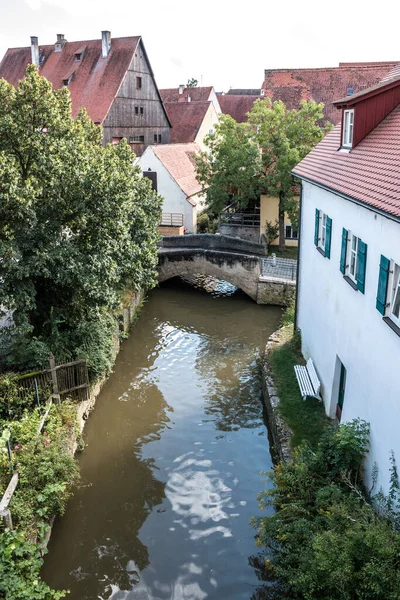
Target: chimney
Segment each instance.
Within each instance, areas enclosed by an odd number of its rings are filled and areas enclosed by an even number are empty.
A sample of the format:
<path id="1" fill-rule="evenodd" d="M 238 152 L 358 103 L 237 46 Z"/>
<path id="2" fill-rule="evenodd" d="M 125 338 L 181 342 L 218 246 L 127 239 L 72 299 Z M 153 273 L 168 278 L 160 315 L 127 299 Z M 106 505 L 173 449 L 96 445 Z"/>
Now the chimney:
<path id="1" fill-rule="evenodd" d="M 31 61 L 38 69 L 40 63 L 39 56 L 38 37 L 34 36 L 31 36 Z"/>
<path id="2" fill-rule="evenodd" d="M 191 102 L 191 97 L 188 93 L 187 98 L 187 102 Z"/>
<path id="3" fill-rule="evenodd" d="M 55 52 L 61 52 L 64 46 L 67 41 L 64 36 L 64 34 L 57 34 L 57 40 L 55 44 Z"/>
<path id="4" fill-rule="evenodd" d="M 184 93 L 185 86 L 181 84 L 180 86 L 179 84 L 179 93 L 180 95 Z"/>
<path id="5" fill-rule="evenodd" d="M 106 58 L 109 54 L 111 49 L 111 32 L 109 31 L 102 31 L 102 58 Z"/>

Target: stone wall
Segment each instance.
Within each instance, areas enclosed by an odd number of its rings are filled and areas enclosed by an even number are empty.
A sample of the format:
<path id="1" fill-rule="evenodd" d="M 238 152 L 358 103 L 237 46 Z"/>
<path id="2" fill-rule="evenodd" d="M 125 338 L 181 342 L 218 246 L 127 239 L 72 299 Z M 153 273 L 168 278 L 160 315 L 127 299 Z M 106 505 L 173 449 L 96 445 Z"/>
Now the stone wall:
<path id="1" fill-rule="evenodd" d="M 269 433 L 272 439 L 272 456 L 275 463 L 281 461 L 287 462 L 292 458 L 291 443 L 292 432 L 284 420 L 279 411 L 279 404 L 280 400 L 272 374 L 269 362 L 269 355 L 272 350 L 282 343 L 280 333 L 280 329 L 270 336 L 267 343 L 263 359 L 262 374 L 263 401 L 266 412 Z"/>
<path id="2" fill-rule="evenodd" d="M 230 236 L 249 241 L 258 243 L 260 240 L 260 227 L 247 227 L 238 225 L 220 224 L 218 227 L 218 231 L 223 235 Z"/>
<path id="3" fill-rule="evenodd" d="M 114 335 L 114 361 L 118 354 L 120 347 L 120 333 L 127 333 L 129 330 L 132 324 L 136 319 L 144 298 L 144 291 L 140 290 L 134 294 L 132 299 L 127 306 L 122 309 L 121 310 L 118 315 L 118 325 Z M 108 377 L 105 376 L 91 387 L 89 399 L 80 403 L 77 408 L 78 420 L 81 430 L 82 431 L 89 414 L 94 407 L 98 396 L 104 384 Z M 75 446 L 74 451 L 77 450 Z"/>
<path id="4" fill-rule="evenodd" d="M 257 297 L 257 303 L 260 304 L 285 306 L 289 305 L 291 301 L 295 299 L 296 283 L 295 281 L 290 281 L 282 279 L 277 279 L 264 277 L 260 277 L 258 282 Z"/>

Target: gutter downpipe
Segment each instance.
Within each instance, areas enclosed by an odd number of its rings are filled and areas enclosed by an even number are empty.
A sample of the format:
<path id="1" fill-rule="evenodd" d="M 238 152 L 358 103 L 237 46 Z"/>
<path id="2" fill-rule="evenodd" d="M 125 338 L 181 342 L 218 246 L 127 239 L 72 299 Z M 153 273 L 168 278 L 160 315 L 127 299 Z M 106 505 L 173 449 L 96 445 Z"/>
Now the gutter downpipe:
<path id="1" fill-rule="evenodd" d="M 295 332 L 298 328 L 298 304 L 299 300 L 300 280 L 301 244 L 302 220 L 303 189 L 302 180 L 295 181 L 295 177 L 292 173 L 292 181 L 300 186 L 299 211 L 299 219 L 298 242 L 298 246 L 297 269 L 297 277 L 295 299 L 295 304 L 294 327 Z"/>

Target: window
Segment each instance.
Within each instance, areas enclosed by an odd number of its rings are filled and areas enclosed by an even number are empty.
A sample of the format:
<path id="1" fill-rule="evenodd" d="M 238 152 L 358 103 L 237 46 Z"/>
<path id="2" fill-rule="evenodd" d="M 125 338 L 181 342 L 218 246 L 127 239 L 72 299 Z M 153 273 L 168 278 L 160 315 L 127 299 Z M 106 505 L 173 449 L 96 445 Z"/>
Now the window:
<path id="1" fill-rule="evenodd" d="M 68 78 L 63 79 L 63 84 L 65 87 L 68 86 L 71 81 L 72 77 L 73 76 L 69 76 Z"/>
<path id="2" fill-rule="evenodd" d="M 158 139 L 158 138 L 157 134 L 154 134 L 154 143 L 157 143 Z"/>
<path id="3" fill-rule="evenodd" d="M 129 138 L 129 142 L 130 144 L 137 143 L 144 143 L 144 135 L 138 135 L 134 136 L 130 136 Z"/>
<path id="4" fill-rule="evenodd" d="M 75 61 L 81 61 L 82 59 L 82 53 L 75 53 Z"/>
<path id="5" fill-rule="evenodd" d="M 142 107 L 140 107 L 140 115 L 143 115 L 144 113 L 144 108 Z"/>
<path id="6" fill-rule="evenodd" d="M 158 134 L 158 143 L 161 143 L 162 139 L 162 138 L 161 134 Z"/>
<path id="7" fill-rule="evenodd" d="M 160 134 L 155 133 L 154 136 L 154 143 L 161 143 L 162 138 Z"/>
<path id="8" fill-rule="evenodd" d="M 358 237 L 353 232 L 343 229 L 342 234 L 342 242 L 340 264 L 340 269 L 345 278 L 355 290 L 358 290 L 365 294 L 366 263 L 367 259 L 367 245 Z"/>
<path id="9" fill-rule="evenodd" d="M 115 146 L 116 145 L 122 140 L 122 137 L 112 137 L 112 142 Z"/>
<path id="10" fill-rule="evenodd" d="M 354 116 L 354 110 L 345 110 L 344 112 L 343 135 L 342 146 L 346 148 L 352 148 L 353 138 Z"/>
<path id="11" fill-rule="evenodd" d="M 138 115 L 139 113 L 139 107 L 137 106 L 135 106 L 135 115 Z"/>
<path id="12" fill-rule="evenodd" d="M 298 233 L 295 229 L 294 231 L 292 225 L 285 225 L 285 239 L 291 240 L 289 239 L 297 240 L 298 238 Z"/>
<path id="13" fill-rule="evenodd" d="M 136 87 L 137 89 L 141 89 L 142 87 L 142 77 L 136 77 Z"/>
<path id="14" fill-rule="evenodd" d="M 380 266 L 377 297 L 376 307 L 388 323 L 396 326 L 394 329 L 400 334 L 400 264 L 395 262 L 393 259 L 391 260 L 382 255 L 380 262 Z"/>
<path id="15" fill-rule="evenodd" d="M 326 257 L 330 259 L 331 241 L 332 219 L 327 216 L 322 210 L 316 209 L 315 222 L 315 226 L 314 241 L 315 245 L 321 254 Z"/>

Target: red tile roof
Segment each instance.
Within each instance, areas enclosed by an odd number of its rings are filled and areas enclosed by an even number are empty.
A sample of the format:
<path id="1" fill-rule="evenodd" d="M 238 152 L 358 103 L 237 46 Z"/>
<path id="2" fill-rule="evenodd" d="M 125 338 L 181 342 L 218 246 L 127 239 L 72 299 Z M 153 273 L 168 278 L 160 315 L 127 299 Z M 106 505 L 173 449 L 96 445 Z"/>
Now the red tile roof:
<path id="1" fill-rule="evenodd" d="M 339 152 L 341 128 L 339 123 L 294 169 L 293 174 L 329 188 L 391 215 L 400 218 L 400 104 L 372 131 L 354 148 L 349 152 Z"/>
<path id="2" fill-rule="evenodd" d="M 289 109 L 298 108 L 301 101 L 311 99 L 325 104 L 324 114 L 327 119 L 335 124 L 339 122 L 342 114 L 332 105 L 333 101 L 346 95 L 349 88 L 353 88 L 355 93 L 365 88 L 375 85 L 392 69 L 397 66 L 398 60 L 393 62 L 361 63 L 339 63 L 339 67 L 308 69 L 291 69 L 265 70 L 265 78 L 262 87 L 265 91 L 265 96 L 270 96 L 274 100 L 282 100 Z"/>
<path id="3" fill-rule="evenodd" d="M 163 103 L 172 126 L 170 133 L 170 140 L 172 144 L 181 143 L 187 143 L 194 142 L 201 125 L 212 102 L 177 102 Z"/>
<path id="4" fill-rule="evenodd" d="M 196 178 L 196 171 L 194 158 L 200 151 L 200 147 L 193 142 L 188 144 L 174 144 L 152 145 L 150 148 L 162 163 L 182 190 L 186 195 L 189 202 L 196 207 L 197 201 L 192 198 L 192 196 L 199 193 L 202 188 Z"/>
<path id="5" fill-rule="evenodd" d="M 208 102 L 213 88 L 210 86 L 208 87 L 199 87 L 189 88 L 185 87 L 182 94 L 179 93 L 179 88 L 160 89 L 160 94 L 162 99 L 164 103 L 179 102 L 188 102 L 188 96 L 190 96 L 192 102 Z"/>
<path id="6" fill-rule="evenodd" d="M 232 95 L 229 94 L 225 95 L 217 96 L 221 107 L 222 114 L 227 114 L 234 118 L 239 123 L 247 121 L 247 113 L 252 109 L 254 102 L 261 96 L 245 95 Z"/>
<path id="7" fill-rule="evenodd" d="M 73 115 L 76 116 L 80 108 L 85 107 L 92 120 L 98 123 L 102 123 L 106 116 L 117 93 L 131 62 L 138 44 L 141 39 L 139 35 L 134 37 L 116 38 L 112 39 L 112 46 L 108 58 L 101 58 L 101 40 L 66 42 L 61 52 L 54 52 L 54 45 L 39 46 L 41 55 L 44 59 L 39 68 L 39 73 L 47 78 L 52 84 L 54 88 L 61 88 L 64 80 L 72 74 L 72 78 L 68 88 L 71 94 Z M 0 78 L 3 77 L 15 86 L 24 76 L 27 65 L 31 62 L 31 47 L 8 49 L 0 65 Z M 84 48 L 84 54 L 81 61 L 75 61 L 75 53 L 81 53 Z"/>

